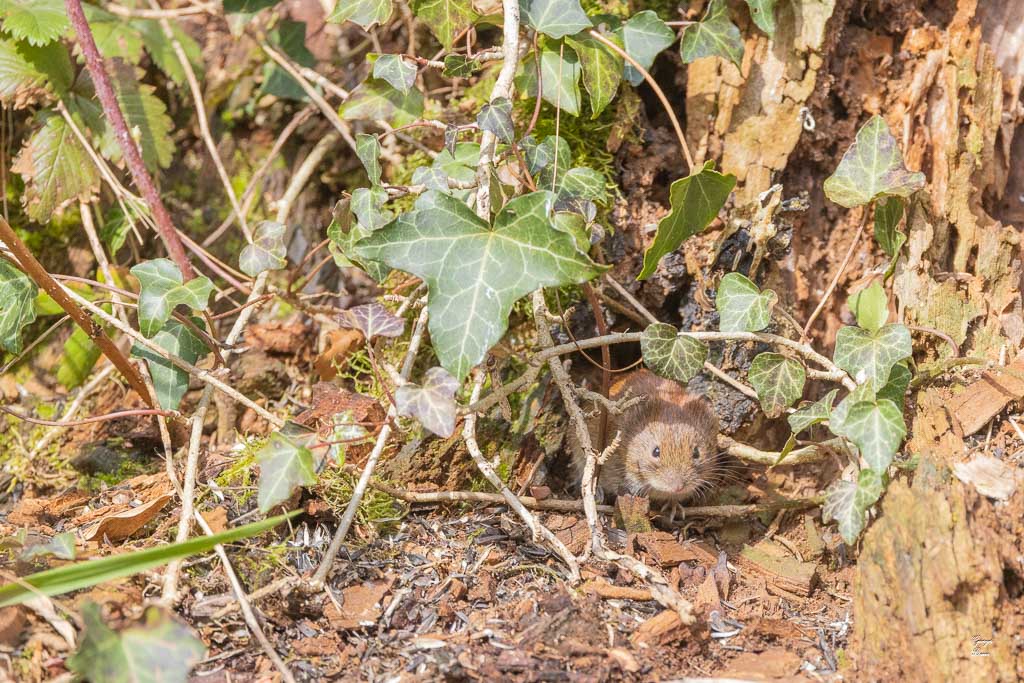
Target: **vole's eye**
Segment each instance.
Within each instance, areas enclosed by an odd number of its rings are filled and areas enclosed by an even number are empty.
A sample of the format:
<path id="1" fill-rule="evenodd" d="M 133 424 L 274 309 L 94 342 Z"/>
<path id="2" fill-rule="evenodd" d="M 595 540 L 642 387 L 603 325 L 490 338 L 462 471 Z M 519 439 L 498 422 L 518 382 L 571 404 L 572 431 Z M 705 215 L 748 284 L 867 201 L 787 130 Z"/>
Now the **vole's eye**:
<path id="1" fill-rule="evenodd" d="M 695 461 L 700 459 L 701 455 L 701 454 L 698 447 L 694 447 L 692 453 L 692 459 Z"/>
<path id="2" fill-rule="evenodd" d="M 652 453 L 652 457 L 656 459 L 659 459 L 661 454 L 660 447 L 656 446 L 653 450 Z"/>

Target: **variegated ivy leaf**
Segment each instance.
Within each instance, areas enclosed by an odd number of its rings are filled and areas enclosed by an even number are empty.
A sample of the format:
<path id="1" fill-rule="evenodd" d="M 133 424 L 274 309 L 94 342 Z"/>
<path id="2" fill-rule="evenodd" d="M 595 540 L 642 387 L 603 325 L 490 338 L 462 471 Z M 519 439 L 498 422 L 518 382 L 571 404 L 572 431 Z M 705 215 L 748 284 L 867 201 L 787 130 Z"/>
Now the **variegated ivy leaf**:
<path id="1" fill-rule="evenodd" d="M 585 282 L 605 270 L 577 250 L 573 237 L 552 228 L 550 214 L 551 194 L 541 190 L 508 201 L 495 216 L 493 228 L 460 201 L 435 191 L 427 191 L 416 202 L 415 209 L 357 243 L 357 250 L 365 258 L 381 261 L 422 278 L 428 284 L 431 340 L 441 364 L 461 381 L 504 334 L 512 306 L 521 297 L 539 287 Z"/>
<path id="2" fill-rule="evenodd" d="M 561 169 L 556 179 L 556 206 L 560 208 L 572 200 L 588 200 L 601 203 L 607 202 L 606 181 L 603 175 L 593 169 L 585 167 L 576 167 L 567 170 Z"/>
<path id="3" fill-rule="evenodd" d="M 754 358 L 748 371 L 748 378 L 757 394 L 763 410 L 769 418 L 775 418 L 782 414 L 785 409 L 797 401 L 802 395 L 806 377 L 806 370 L 801 363 L 777 353 L 760 353 Z"/>
<path id="4" fill-rule="evenodd" d="M 834 402 L 839 390 L 833 389 L 821 399 L 815 402 L 806 404 L 795 412 L 789 415 L 787 419 L 793 433 L 797 434 L 816 424 L 820 424 L 830 419 Z"/>
<path id="5" fill-rule="evenodd" d="M 272 433 L 269 439 L 256 453 L 256 461 L 260 468 L 258 487 L 258 504 L 261 511 L 266 513 L 276 505 L 288 500 L 295 489 L 301 486 L 311 486 L 317 483 L 316 471 L 312 452 L 303 444 L 305 440 L 295 436 L 289 436 L 279 431 Z"/>
<path id="6" fill-rule="evenodd" d="M 846 418 L 850 408 L 855 404 L 866 401 L 874 401 L 876 397 L 871 385 L 864 385 L 859 385 L 851 392 L 837 405 L 833 408 L 829 421 L 829 427 L 833 434 L 840 436 L 846 436 L 844 427 Z"/>
<path id="7" fill-rule="evenodd" d="M 878 391 L 876 395 L 878 399 L 889 399 L 902 408 L 905 401 L 905 395 L 909 387 L 912 377 L 911 371 L 908 368 L 906 362 L 900 362 L 893 366 L 890 372 L 889 377 L 884 387 Z"/>
<path id="8" fill-rule="evenodd" d="M 876 331 L 885 325 L 888 315 L 888 299 L 880 283 L 876 280 L 867 287 L 860 290 L 851 296 L 848 303 L 850 309 L 854 314 L 859 326 L 871 332 Z"/>
<path id="9" fill-rule="evenodd" d="M 848 208 L 864 205 L 883 196 L 897 196 L 906 198 L 925 185 L 924 173 L 909 171 L 906 167 L 902 155 L 888 126 L 882 117 L 875 115 L 858 131 L 855 141 L 846 152 L 833 175 L 826 179 L 823 186 L 826 196 L 834 202 Z"/>
<path id="10" fill-rule="evenodd" d="M 499 141 L 508 144 L 514 140 L 515 134 L 514 125 L 512 117 L 512 104 L 510 100 L 499 97 L 483 106 L 477 117 L 477 124 L 482 130 L 490 132 L 496 136 Z"/>
<path id="11" fill-rule="evenodd" d="M 875 205 L 874 226 L 874 234 L 876 240 L 886 254 L 891 258 L 895 258 L 907 239 L 907 235 L 897 229 L 903 215 L 905 202 L 901 197 L 891 196 L 877 200 Z"/>
<path id="12" fill-rule="evenodd" d="M 411 6 L 416 16 L 428 26 L 441 44 L 446 50 L 450 50 L 457 34 L 470 25 L 476 20 L 477 14 L 473 9 L 472 0 L 412 0 Z"/>
<path id="13" fill-rule="evenodd" d="M 656 56 L 675 41 L 675 33 L 651 10 L 645 10 L 634 15 L 616 31 L 622 42 L 625 51 L 645 69 L 649 70 Z M 624 76 L 634 86 L 640 84 L 645 78 L 631 63 L 624 62 Z"/>
<path id="14" fill-rule="evenodd" d="M 646 279 L 654 273 L 662 257 L 678 249 L 684 240 L 705 230 L 724 205 L 736 182 L 736 177 L 730 174 L 724 175 L 714 170 L 714 162 L 708 161 L 700 171 L 674 181 L 670 188 L 671 212 L 659 222 L 654 241 L 645 252 L 643 267 L 638 279 Z"/>
<path id="15" fill-rule="evenodd" d="M 566 38 L 566 44 L 577 53 L 581 66 L 583 83 L 589 95 L 592 114 L 591 119 L 596 118 L 614 98 L 623 76 L 623 60 L 618 54 L 584 31 L 574 36 Z M 606 38 L 622 47 L 620 37 L 610 33 Z"/>
<path id="16" fill-rule="evenodd" d="M 367 30 L 373 26 L 386 23 L 390 18 L 392 11 L 392 0 L 338 0 L 333 11 L 328 20 L 337 23 L 342 23 L 346 21 L 352 21 Z"/>
<path id="17" fill-rule="evenodd" d="M 765 329 L 770 323 L 772 309 L 777 301 L 777 295 L 771 290 L 760 291 L 756 284 L 746 277 L 738 273 L 729 273 L 721 280 L 716 296 L 716 306 L 720 319 L 719 329 L 723 332 L 756 332 Z"/>
<path id="18" fill-rule="evenodd" d="M 479 158 L 479 144 L 471 142 L 456 143 L 454 154 L 446 149 L 438 153 L 430 167 L 421 167 L 414 171 L 413 178 L 414 184 L 423 184 L 429 189 L 433 189 L 458 198 L 466 199 L 471 194 L 472 190 L 456 190 L 449 188 L 448 178 L 463 182 L 467 182 L 475 180 L 476 169 Z"/>
<path id="19" fill-rule="evenodd" d="M 520 8 L 526 24 L 538 32 L 555 39 L 574 34 L 592 26 L 591 22 L 582 8 L 579 0 L 520 0 Z"/>
<path id="20" fill-rule="evenodd" d="M 64 4 L 61 0 L 0 0 L 0 19 L 4 30 L 20 40 L 25 40 L 32 45 L 41 46 L 56 40 L 63 36 L 70 26 Z"/>
<path id="21" fill-rule="evenodd" d="M 408 384 L 399 387 L 395 393 L 396 406 L 399 415 L 415 418 L 429 431 L 444 438 L 448 438 L 454 433 L 457 410 L 454 396 L 459 387 L 459 382 L 443 368 L 435 367 L 426 372 L 422 385 Z"/>
<path id="22" fill-rule="evenodd" d="M 377 336 L 388 337 L 400 337 L 404 331 L 405 324 L 403 319 L 392 314 L 379 303 L 370 303 L 344 310 L 338 315 L 341 326 L 360 330 L 368 341 Z"/>
<path id="23" fill-rule="evenodd" d="M 34 302 L 39 290 L 32 280 L 5 259 L 0 259 L 0 348 L 14 354 L 20 353 L 23 347 L 21 330 L 36 319 L 36 312 Z"/>
<path id="24" fill-rule="evenodd" d="M 660 376 L 682 382 L 687 382 L 702 369 L 708 354 L 708 346 L 696 339 L 679 333 L 673 326 L 663 323 L 653 323 L 645 329 L 641 338 L 641 349 L 645 365 Z"/>
<path id="25" fill-rule="evenodd" d="M 74 532 L 64 532 L 47 539 L 26 545 L 18 557 L 23 561 L 28 561 L 38 557 L 53 556 L 59 559 L 70 560 L 76 559 L 76 547 L 75 543 L 76 537 Z"/>
<path id="26" fill-rule="evenodd" d="M 572 158 L 571 150 L 567 141 L 559 136 L 550 135 L 539 142 L 532 136 L 525 137 L 520 143 L 524 151 L 527 167 L 531 174 L 536 175 L 543 170 L 553 168 L 556 164 L 559 169 L 569 168 Z"/>
<path id="27" fill-rule="evenodd" d="M 843 427 L 844 435 L 856 445 L 865 461 L 871 469 L 880 473 L 885 472 L 907 433 L 902 411 L 899 406 L 889 399 L 880 399 L 874 402 L 862 401 L 851 406 L 846 416 Z"/>
<path id="28" fill-rule="evenodd" d="M 774 35 L 776 25 L 774 15 L 776 0 L 746 0 L 750 13 L 751 17 L 756 25 L 763 31 L 770 36 Z"/>
<path id="29" fill-rule="evenodd" d="M 131 350 L 131 355 L 146 360 L 158 402 L 164 410 L 177 410 L 181 400 L 187 391 L 189 384 L 189 373 L 173 364 L 169 360 L 140 344 L 134 344 Z M 193 365 L 210 351 L 207 344 L 195 331 L 177 320 L 168 320 L 152 339 L 154 343 L 167 352 Z M 192 322 L 202 330 L 204 326 L 201 319 L 193 317 Z"/>
<path id="30" fill-rule="evenodd" d="M 835 520 L 842 538 L 848 544 L 854 544 L 865 526 L 867 509 L 877 501 L 882 491 L 883 481 L 879 474 L 870 470 L 861 470 L 856 483 L 842 480 L 835 482 L 827 491 L 822 517 L 824 522 Z"/>
<path id="31" fill-rule="evenodd" d="M 729 60 L 739 67 L 742 61 L 744 49 L 743 39 L 737 26 L 729 19 L 728 8 L 725 0 L 710 0 L 704 19 L 685 28 L 680 44 L 680 51 L 683 62 L 688 64 L 700 58 L 716 56 Z"/>
<path id="32" fill-rule="evenodd" d="M 561 51 L 545 46 L 541 51 L 541 93 L 544 100 L 568 114 L 579 116 L 581 106 L 581 96 L 579 84 L 582 71 L 577 54 L 571 48 Z M 535 97 L 537 93 L 537 81 L 536 64 L 532 55 L 524 64 L 523 69 L 517 80 L 517 87 L 531 97 Z"/>
<path id="33" fill-rule="evenodd" d="M 353 213 L 350 199 L 342 199 L 337 203 L 332 212 L 332 221 L 327 230 L 327 236 L 330 240 L 329 249 L 338 267 L 357 267 L 363 270 L 373 279 L 377 282 L 383 282 L 390 272 L 389 268 L 379 262 L 360 259 L 355 253 L 354 244 L 373 231 L 353 220 Z"/>
<path id="34" fill-rule="evenodd" d="M 351 209 L 359 223 L 370 231 L 375 230 L 383 226 L 392 219 L 393 214 L 383 208 L 388 199 L 387 191 L 381 187 L 357 188 L 352 192 L 351 201 Z"/>
<path id="35" fill-rule="evenodd" d="M 836 336 L 834 360 L 837 365 L 851 375 L 857 384 L 869 384 L 872 392 L 877 392 L 887 383 L 892 367 L 898 362 L 911 356 L 912 352 L 911 334 L 904 325 L 888 324 L 873 332 L 855 327 L 844 327 L 839 330 Z"/>
<path id="36" fill-rule="evenodd" d="M 868 469 L 860 471 L 858 475 L 857 490 L 855 500 L 855 504 L 863 510 L 867 510 L 878 501 L 884 488 L 884 474 Z"/>
<path id="37" fill-rule="evenodd" d="M 386 81 L 371 77 L 355 88 L 339 110 L 339 115 L 346 120 L 385 120 L 397 127 L 413 122 L 422 115 L 424 106 L 423 96 L 417 89 L 411 89 L 405 93 L 395 89 Z"/>
<path id="38" fill-rule="evenodd" d="M 130 271 L 139 281 L 141 288 L 138 303 L 138 311 L 140 330 L 145 337 L 153 337 L 170 317 L 175 307 L 179 305 L 185 305 L 196 312 L 207 309 L 208 300 L 214 285 L 206 276 L 199 276 L 184 284 L 181 273 L 176 264 L 169 259 L 161 258 L 147 261 L 133 267 Z"/>
<path id="39" fill-rule="evenodd" d="M 287 263 L 284 238 L 286 230 L 285 226 L 274 221 L 263 221 L 258 224 L 253 232 L 253 243 L 245 246 L 242 250 L 239 257 L 239 267 L 243 272 L 251 277 L 255 277 L 262 272 L 283 269 Z"/>
<path id="40" fill-rule="evenodd" d="M 380 184 L 382 170 L 380 160 L 381 147 L 377 136 L 369 134 L 358 134 L 356 137 L 356 152 L 366 171 L 371 184 L 376 187 Z"/>
<path id="41" fill-rule="evenodd" d="M 468 78 L 481 68 L 480 64 L 477 60 L 468 58 L 462 55 L 455 54 L 451 54 L 444 57 L 442 75 L 447 78 Z"/>
<path id="42" fill-rule="evenodd" d="M 402 56 L 395 54 L 383 54 L 378 56 L 373 65 L 373 77 L 384 80 L 401 93 L 406 94 L 414 85 L 417 73 L 417 68 Z"/>

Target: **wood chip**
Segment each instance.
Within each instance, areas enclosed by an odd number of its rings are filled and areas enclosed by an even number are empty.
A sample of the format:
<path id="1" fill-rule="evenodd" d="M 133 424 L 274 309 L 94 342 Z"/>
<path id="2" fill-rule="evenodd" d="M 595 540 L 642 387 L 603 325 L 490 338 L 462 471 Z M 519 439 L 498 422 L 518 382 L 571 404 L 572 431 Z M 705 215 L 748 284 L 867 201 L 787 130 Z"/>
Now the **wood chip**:
<path id="1" fill-rule="evenodd" d="M 677 613 L 672 610 L 664 610 L 642 623 L 631 637 L 631 642 L 637 646 L 642 645 L 653 646 L 670 644 L 679 640 L 685 635 L 687 629 L 682 623 Z"/>
<path id="2" fill-rule="evenodd" d="M 953 469 L 955 476 L 966 484 L 972 485 L 978 492 L 987 497 L 996 500 L 1008 500 L 1013 494 L 1017 486 L 1017 482 L 1021 474 L 1019 470 L 1009 465 L 1003 461 L 987 455 L 976 455 L 968 462 L 954 464 Z"/>
<path id="3" fill-rule="evenodd" d="M 965 437 L 980 430 L 993 418 L 1005 409 L 1010 402 L 1024 397 L 1024 379 L 1010 374 L 991 371 L 984 373 L 980 379 L 969 385 L 951 401 L 950 411 L 961 427 Z M 1008 368 L 1018 373 L 1024 373 L 1024 356 L 1020 356 Z"/>
<path id="4" fill-rule="evenodd" d="M 648 554 L 655 563 L 663 567 L 673 567 L 687 561 L 703 561 L 708 559 L 708 553 L 703 549 L 696 548 L 694 544 L 682 544 L 670 533 L 662 531 L 654 531 L 636 534 L 633 538 L 636 544 Z M 715 561 L 717 557 L 711 555 L 711 562 Z"/>
<path id="5" fill-rule="evenodd" d="M 603 579 L 598 579 L 586 582 L 582 588 L 583 592 L 594 594 L 606 599 L 618 599 L 644 601 L 648 601 L 652 599 L 651 590 L 624 586 L 619 586 L 611 584 Z"/>
<path id="6" fill-rule="evenodd" d="M 369 581 L 359 585 L 350 586 L 342 590 L 341 597 L 341 611 L 332 602 L 326 607 L 324 613 L 333 628 L 340 630 L 352 630 L 375 624 L 381 615 L 383 610 L 382 600 L 390 587 L 391 581 Z"/>
<path id="7" fill-rule="evenodd" d="M 777 588 L 783 591 L 803 597 L 809 597 L 817 580 L 817 565 L 809 562 L 800 562 L 771 543 L 761 542 L 754 546 L 745 546 L 740 555 L 734 559 L 734 563 L 743 571 L 757 574 L 765 579 L 769 588 Z"/>

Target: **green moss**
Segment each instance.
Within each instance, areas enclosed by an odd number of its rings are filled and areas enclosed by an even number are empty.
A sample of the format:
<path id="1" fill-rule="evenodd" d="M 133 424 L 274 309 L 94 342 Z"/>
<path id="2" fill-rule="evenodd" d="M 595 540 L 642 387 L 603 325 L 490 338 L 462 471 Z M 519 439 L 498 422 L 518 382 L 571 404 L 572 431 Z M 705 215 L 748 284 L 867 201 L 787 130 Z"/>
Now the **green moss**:
<path id="1" fill-rule="evenodd" d="M 257 491 L 254 470 L 256 453 L 267 443 L 267 437 L 254 437 L 250 436 L 243 439 L 244 445 L 234 462 L 217 476 L 214 480 L 218 487 L 225 489 L 230 488 L 236 491 L 234 498 L 236 503 L 240 506 L 245 506 Z"/>
<path id="2" fill-rule="evenodd" d="M 381 491 L 370 487 L 365 492 L 356 513 L 355 522 L 361 526 L 374 528 L 381 532 L 395 529 L 398 522 L 408 513 L 408 505 Z M 320 480 L 317 488 L 320 495 L 332 510 L 340 517 L 351 500 L 355 485 L 357 480 L 356 476 L 338 467 L 329 467 L 320 473 Z"/>

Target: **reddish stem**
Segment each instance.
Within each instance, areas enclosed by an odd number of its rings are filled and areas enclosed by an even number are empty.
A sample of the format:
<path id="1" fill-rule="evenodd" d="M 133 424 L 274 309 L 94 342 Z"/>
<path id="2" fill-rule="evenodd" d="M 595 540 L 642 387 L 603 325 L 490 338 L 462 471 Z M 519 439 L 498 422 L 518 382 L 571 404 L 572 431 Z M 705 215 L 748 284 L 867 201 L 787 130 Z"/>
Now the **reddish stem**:
<path id="1" fill-rule="evenodd" d="M 196 277 L 192 266 L 154 183 L 145 166 L 138 147 L 130 133 L 87 20 L 84 14 L 80 0 L 64 0 L 68 16 L 74 29 L 103 110 L 112 127 L 134 181 L 150 208 L 159 234 L 171 258 L 177 265 L 186 281 Z"/>
<path id="2" fill-rule="evenodd" d="M 76 420 L 67 420 L 59 421 L 47 420 L 24 415 L 0 404 L 0 411 L 17 419 L 34 424 L 56 427 L 69 427 L 80 426 L 99 422 L 108 421 L 131 416 L 139 416 L 158 415 L 166 417 L 174 417 L 178 414 L 173 411 L 158 409 L 132 409 Z"/>

